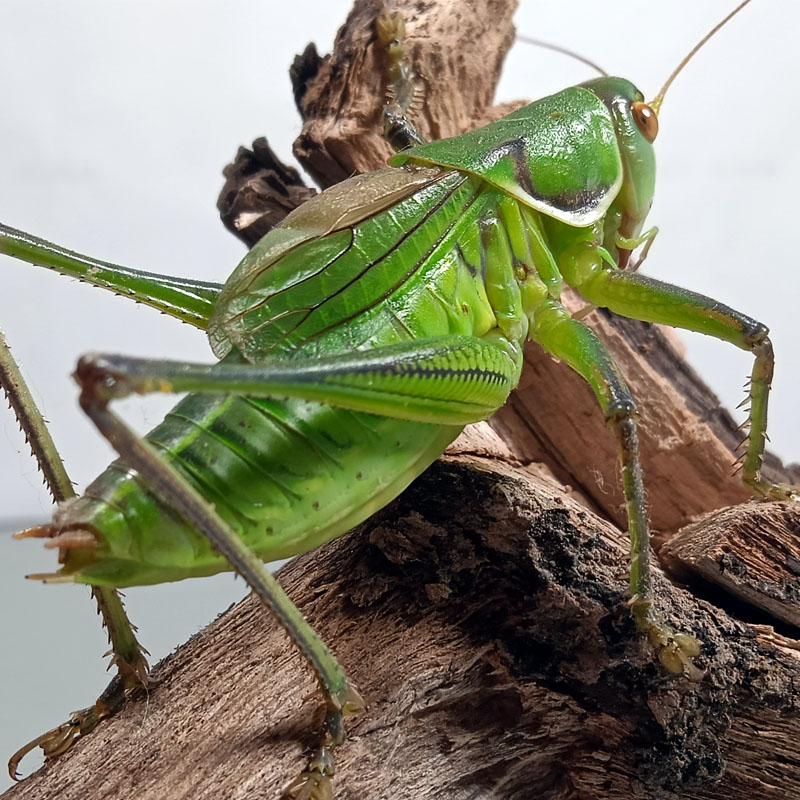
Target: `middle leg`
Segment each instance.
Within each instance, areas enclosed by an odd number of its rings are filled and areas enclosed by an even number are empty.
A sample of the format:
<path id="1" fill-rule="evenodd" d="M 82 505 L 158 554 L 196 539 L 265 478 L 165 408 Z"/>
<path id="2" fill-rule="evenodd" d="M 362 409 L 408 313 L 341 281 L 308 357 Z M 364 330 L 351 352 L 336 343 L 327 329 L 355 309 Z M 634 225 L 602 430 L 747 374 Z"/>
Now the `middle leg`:
<path id="1" fill-rule="evenodd" d="M 699 645 L 691 635 L 675 632 L 665 624 L 654 603 L 650 564 L 650 547 L 647 515 L 639 453 L 635 402 L 623 378 L 606 347 L 588 327 L 573 318 L 565 308 L 555 301 L 547 301 L 536 313 L 530 331 L 531 337 L 550 353 L 566 363 L 585 378 L 593 390 L 607 421 L 618 441 L 622 483 L 625 498 L 630 540 L 630 586 L 632 612 L 638 628 L 647 635 L 663 665 L 674 674 L 686 671 L 692 679 L 699 677 L 699 672 L 690 659 L 699 653 Z"/>

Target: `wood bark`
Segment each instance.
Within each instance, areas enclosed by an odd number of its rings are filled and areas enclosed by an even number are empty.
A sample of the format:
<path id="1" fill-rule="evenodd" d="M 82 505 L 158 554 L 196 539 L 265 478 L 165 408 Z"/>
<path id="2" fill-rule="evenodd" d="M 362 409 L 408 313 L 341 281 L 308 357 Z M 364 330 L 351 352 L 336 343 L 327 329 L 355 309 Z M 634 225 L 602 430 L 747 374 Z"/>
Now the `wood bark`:
<path id="1" fill-rule="evenodd" d="M 337 753 L 336 798 L 445 798 L 449 800 L 553 798 L 784 798 L 800 796 L 800 640 L 800 514 L 793 503 L 754 503 L 730 469 L 736 425 L 681 357 L 668 331 L 594 311 L 588 321 L 609 344 L 640 405 L 644 470 L 656 545 L 673 579 L 657 572 L 657 599 L 670 623 L 702 640 L 701 681 L 667 675 L 634 628 L 626 603 L 626 541 L 614 441 L 588 388 L 569 370 L 531 347 L 520 389 L 491 423 L 475 426 L 400 498 L 352 533 L 294 561 L 280 572 L 283 585 L 335 652 L 368 701 L 369 709 L 348 723 L 349 739 Z M 158 686 L 51 764 L 7 793 L 7 798 L 277 798 L 315 743 L 321 710 L 312 675 L 277 623 L 251 598 L 226 613 L 155 668 Z M 297 154 L 323 187 L 349 174 L 378 167 L 389 151 L 379 134 L 384 56 L 374 44 L 377 1 L 358 2 L 327 60 L 307 49 L 291 73 L 305 124 Z M 393 4 L 406 13 L 410 55 L 423 88 L 415 117 L 429 138 L 455 134 L 503 113 L 489 105 L 505 52 L 513 39 L 514 0 L 475 2 L 405 0 Z M 237 156 L 220 201 L 227 225 L 247 242 L 255 239 L 309 192 L 262 144 Z M 769 477 L 797 482 L 799 473 L 769 458 Z M 483 41 L 480 53 L 464 42 Z"/>

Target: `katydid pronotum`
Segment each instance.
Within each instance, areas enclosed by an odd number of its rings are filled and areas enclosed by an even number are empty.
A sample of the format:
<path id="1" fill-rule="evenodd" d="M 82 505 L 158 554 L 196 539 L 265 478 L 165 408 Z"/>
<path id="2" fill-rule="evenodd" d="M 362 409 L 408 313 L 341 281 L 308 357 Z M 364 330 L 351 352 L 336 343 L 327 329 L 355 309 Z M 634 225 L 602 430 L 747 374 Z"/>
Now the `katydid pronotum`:
<path id="1" fill-rule="evenodd" d="M 286 387 L 285 386 L 281 388 L 282 393 L 284 393 L 287 391 L 288 391 Z M 73 544 L 77 545 L 79 544 L 79 540 L 78 539 L 74 539 L 76 540 L 73 540 Z M 368 406 L 368 409 L 371 410 L 380 410 L 375 408 L 371 406 Z M 458 420 L 459 424 L 462 421 L 460 417 Z M 498 311 L 497 306 L 495 306 L 495 311 Z M 481 415 L 482 415 L 486 409 L 484 409 L 484 411 L 481 411 Z M 452 164 L 454 162 L 447 162 L 448 164 Z M 118 583 L 122 583 L 122 581 L 117 581 Z M 511 316 L 514 316 L 514 314 L 511 314 Z M 572 220 L 573 222 L 576 220 Z M 541 316 L 540 314 L 540 318 L 541 320 Z M 512 338 L 514 338 L 513 335 Z"/>

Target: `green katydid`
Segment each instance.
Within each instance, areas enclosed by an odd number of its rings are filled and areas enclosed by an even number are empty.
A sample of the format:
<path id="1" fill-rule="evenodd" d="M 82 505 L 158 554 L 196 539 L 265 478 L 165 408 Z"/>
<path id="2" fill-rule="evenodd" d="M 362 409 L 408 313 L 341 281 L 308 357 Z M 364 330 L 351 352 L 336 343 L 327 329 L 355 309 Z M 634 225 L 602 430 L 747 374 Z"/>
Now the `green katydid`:
<path id="1" fill-rule="evenodd" d="M 111 588 L 213 573 L 232 564 L 274 606 L 314 664 L 327 696 L 329 711 L 322 742 L 338 743 L 342 714 L 356 709 L 360 702 L 329 653 L 287 603 L 258 561 L 305 550 L 342 532 L 396 494 L 438 454 L 465 423 L 487 417 L 503 401 L 519 376 L 521 344 L 528 334 L 587 377 L 620 441 L 634 546 L 634 614 L 670 670 L 688 669 L 697 644 L 690 637 L 667 630 L 652 610 L 648 586 L 646 522 L 637 458 L 632 399 L 601 343 L 557 303 L 562 279 L 580 289 L 587 299 L 631 316 L 702 330 L 757 354 L 752 436 L 745 476 L 769 497 L 788 497 L 792 490 L 761 484 L 758 475 L 771 362 L 764 326 L 698 296 L 616 269 L 619 261 L 646 238 L 642 225 L 652 197 L 652 142 L 655 116 L 632 85 L 619 79 L 600 79 L 546 98 L 477 133 L 402 152 L 388 169 L 346 182 L 302 207 L 247 256 L 224 288 L 138 276 L 142 300 L 208 330 L 221 366 L 211 367 L 108 357 L 85 358 L 78 370 L 84 408 L 150 488 L 141 491 L 120 468 L 112 468 L 93 485 L 92 496 L 63 506 L 54 525 L 37 529 L 61 546 L 66 562 L 58 577 Z M 128 433 L 106 406 L 116 396 L 169 389 L 198 391 L 149 437 L 182 468 L 173 474 L 152 451 Z M 34 238 L 4 228 L 2 249 L 19 257 L 57 267 L 53 249 Z M 326 785 L 330 747 L 323 746 L 300 782 Z M 121 622 L 118 654 L 139 677 L 144 667 Z M 89 279 L 124 288 L 132 278 L 95 262 Z M 56 755 L 76 731 L 68 726 L 43 743 Z M 211 535 L 228 560 L 220 559 L 195 529 Z M 187 479 L 215 504 L 220 518 L 187 483 Z M 158 516 L 158 534 L 149 522 L 134 530 L 139 518 Z M 375 447 L 377 438 L 396 444 L 389 452 Z M 68 482 L 55 476 L 51 481 L 68 495 Z M 94 711 L 77 719 L 91 728 Z M 247 441 L 236 435 L 235 425 L 248 429 Z M 285 470 L 290 456 L 304 469 Z M 552 141 L 565 143 L 565 151 L 553 152 Z M 66 255 L 62 270 L 77 269 Z M 229 532 L 232 526 L 252 550 Z"/>

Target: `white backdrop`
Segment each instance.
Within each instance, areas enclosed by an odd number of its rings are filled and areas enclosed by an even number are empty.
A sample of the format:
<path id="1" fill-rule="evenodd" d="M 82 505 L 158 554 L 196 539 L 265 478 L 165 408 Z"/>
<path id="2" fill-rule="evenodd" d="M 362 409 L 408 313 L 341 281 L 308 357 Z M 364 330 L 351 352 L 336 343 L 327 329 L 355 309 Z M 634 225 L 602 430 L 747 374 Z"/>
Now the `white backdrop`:
<path id="1" fill-rule="evenodd" d="M 70 0 L 0 0 L 0 220 L 77 250 L 142 269 L 223 281 L 244 249 L 219 223 L 214 203 L 222 181 L 220 172 L 239 146 L 264 133 L 284 158 L 299 127 L 286 72 L 293 56 L 311 40 L 327 53 L 350 0 L 294 0 L 289 4 L 251 0 L 216 3 L 205 0 Z M 791 461 L 800 455 L 800 429 L 793 413 L 800 362 L 794 325 L 799 287 L 794 228 L 799 165 L 796 41 L 800 12 L 796 3 L 757 0 L 700 54 L 673 86 L 662 111 L 657 198 L 650 219 L 662 229 L 646 265 L 648 273 L 717 297 L 772 326 L 777 362 L 770 430 L 776 453 Z M 26 584 L 23 574 L 53 569 L 54 558 L 35 543 L 10 543 L 7 531 L 48 517 L 51 503 L 9 412 L 0 416 L 0 643 L 0 761 L 21 743 L 92 700 L 104 684 L 103 640 L 85 588 Z M 75 388 L 67 377 L 81 351 L 98 350 L 208 361 L 210 354 L 201 333 L 105 293 L 1 257 L 0 323 L 43 405 L 73 479 L 83 486 L 109 459 L 110 451 L 77 409 Z M 526 0 L 517 17 L 518 31 L 573 48 L 635 82 L 651 97 L 680 58 L 734 4 L 729 0 L 642 3 L 638 0 L 585 0 L 560 3 Z M 145 644 L 158 659 L 244 592 L 240 583 L 226 577 L 129 591 L 129 607 Z M 518 44 L 508 62 L 498 99 L 534 98 L 592 76 L 584 67 L 556 55 Z M 751 358 L 731 347 L 696 336 L 685 337 L 691 360 L 731 407 L 739 401 Z M 127 403 L 128 417 L 151 427 L 169 402 Z"/>

